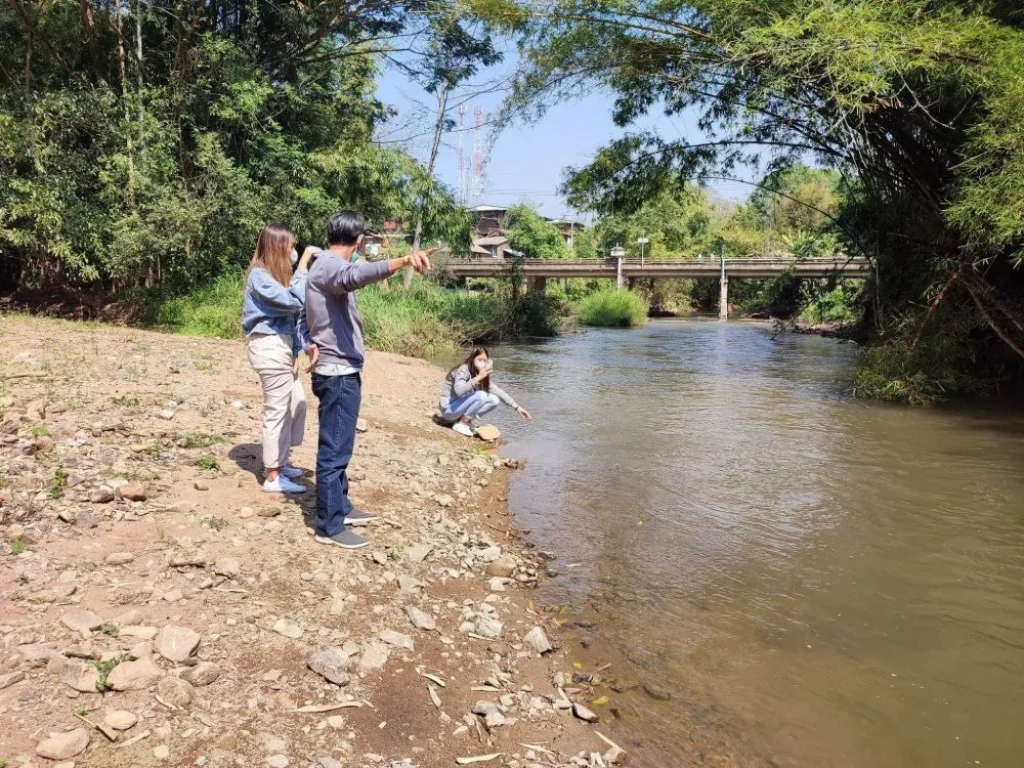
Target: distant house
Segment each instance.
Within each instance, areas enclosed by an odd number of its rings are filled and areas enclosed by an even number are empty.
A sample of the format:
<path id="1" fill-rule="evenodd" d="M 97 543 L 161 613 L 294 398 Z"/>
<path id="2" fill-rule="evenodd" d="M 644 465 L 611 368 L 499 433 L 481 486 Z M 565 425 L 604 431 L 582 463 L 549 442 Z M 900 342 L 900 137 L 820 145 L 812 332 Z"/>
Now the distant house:
<path id="1" fill-rule="evenodd" d="M 506 227 L 508 208 L 488 205 L 479 205 L 469 209 L 470 213 L 475 214 L 476 218 L 474 226 L 474 231 L 478 236 L 487 237 L 500 235 Z"/>
<path id="2" fill-rule="evenodd" d="M 575 235 L 587 227 L 583 224 L 572 220 L 547 218 L 546 220 L 558 229 L 564 240 L 567 246 L 570 250 L 574 249 L 574 243 Z"/>
<path id="3" fill-rule="evenodd" d="M 511 249 L 508 238 L 500 234 L 488 236 L 473 236 L 470 250 L 472 258 L 480 259 L 482 258 L 505 259 L 507 255 L 515 256 L 519 254 Z"/>

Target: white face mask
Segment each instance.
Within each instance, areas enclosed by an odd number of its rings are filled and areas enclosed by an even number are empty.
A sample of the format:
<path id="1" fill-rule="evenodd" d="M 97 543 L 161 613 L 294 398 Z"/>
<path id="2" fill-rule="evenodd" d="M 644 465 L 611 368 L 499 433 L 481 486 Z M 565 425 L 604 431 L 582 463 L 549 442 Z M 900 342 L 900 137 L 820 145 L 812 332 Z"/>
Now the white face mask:
<path id="1" fill-rule="evenodd" d="M 293 266 L 298 262 L 299 256 L 296 250 L 292 249 L 290 256 L 290 261 Z"/>

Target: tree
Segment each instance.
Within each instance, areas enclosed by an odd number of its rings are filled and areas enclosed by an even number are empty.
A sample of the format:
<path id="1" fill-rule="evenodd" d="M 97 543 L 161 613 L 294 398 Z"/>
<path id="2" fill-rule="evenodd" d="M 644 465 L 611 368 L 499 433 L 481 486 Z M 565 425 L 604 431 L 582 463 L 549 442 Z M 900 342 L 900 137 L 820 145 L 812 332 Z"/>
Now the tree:
<path id="1" fill-rule="evenodd" d="M 626 127 L 657 107 L 671 115 L 694 109 L 708 139 L 696 144 L 647 132 L 633 132 L 603 148 L 588 166 L 576 170 L 567 185 L 571 204 L 612 214 L 636 209 L 669 184 L 733 176 L 736 166 L 765 160 L 768 174 L 809 159 L 854 181 L 837 217 L 851 247 L 877 260 L 881 276 L 871 314 L 879 341 L 903 343 L 903 358 L 941 378 L 934 362 L 956 369 L 1020 370 L 1024 351 L 1024 277 L 1015 267 L 1024 259 L 1024 24 L 1013 3 L 964 3 L 957 0 L 887 0 L 869 3 L 837 3 L 830 0 L 703 0 L 650 3 L 560 0 L 541 6 L 509 0 L 477 0 L 479 10 L 519 33 L 526 66 L 519 79 L 515 105 L 543 106 L 599 85 L 616 93 L 615 121 Z M 990 338 L 1001 340 L 1002 351 L 986 342 Z M 969 351 L 983 343 L 984 357 Z"/>
<path id="2" fill-rule="evenodd" d="M 506 230 L 510 245 L 514 249 L 521 252 L 528 258 L 559 259 L 569 258 L 572 254 L 568 248 L 562 235 L 556 227 L 544 218 L 532 207 L 524 203 L 509 208 L 506 221 Z"/>

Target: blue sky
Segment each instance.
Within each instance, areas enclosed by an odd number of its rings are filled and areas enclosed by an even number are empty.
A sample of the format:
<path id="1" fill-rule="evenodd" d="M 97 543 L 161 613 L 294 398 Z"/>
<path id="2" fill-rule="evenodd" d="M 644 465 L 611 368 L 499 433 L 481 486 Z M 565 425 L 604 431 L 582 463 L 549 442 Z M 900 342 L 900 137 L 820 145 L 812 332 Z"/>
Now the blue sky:
<path id="1" fill-rule="evenodd" d="M 502 205 L 528 200 L 548 216 L 586 218 L 569 209 L 557 191 L 565 167 L 586 164 L 598 148 L 628 131 L 615 126 L 611 118 L 612 96 L 596 92 L 579 100 L 563 103 L 550 109 L 539 122 L 514 126 L 497 135 L 485 155 L 488 159 L 480 203 Z M 399 111 L 386 140 L 397 141 L 415 137 L 403 144 L 416 156 L 425 161 L 429 154 L 433 115 L 436 104 L 432 95 L 426 93 L 403 74 L 389 69 L 379 79 L 378 97 Z M 701 135 L 691 114 L 671 118 L 659 113 L 636 124 L 633 128 L 655 130 L 668 140 L 683 137 L 690 141 L 701 141 Z M 458 133 L 448 133 L 443 139 L 436 170 L 437 176 L 453 188 L 457 186 L 458 168 L 457 155 Z M 708 185 L 718 196 L 731 200 L 741 200 L 749 194 L 751 186 L 736 182 L 717 182 Z M 473 124 L 473 107 L 479 104 L 486 113 L 493 114 L 499 109 L 504 94 L 493 93 L 476 99 L 467 106 L 466 126 Z M 510 63 L 485 74 L 477 80 L 490 79 L 510 70 Z M 472 131 L 464 134 L 466 158 L 472 154 Z M 484 126 L 481 139 L 486 142 L 492 138 Z"/>

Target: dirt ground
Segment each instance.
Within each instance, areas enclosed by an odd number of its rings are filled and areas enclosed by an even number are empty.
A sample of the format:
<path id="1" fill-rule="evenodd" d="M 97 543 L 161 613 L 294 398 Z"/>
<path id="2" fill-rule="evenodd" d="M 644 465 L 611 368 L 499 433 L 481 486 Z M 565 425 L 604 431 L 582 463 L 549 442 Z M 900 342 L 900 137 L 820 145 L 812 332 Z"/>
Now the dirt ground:
<path id="1" fill-rule="evenodd" d="M 260 391 L 241 342 L 189 338 L 85 324 L 7 316 L 0 323 L 0 766 L 298 766 L 302 768 L 448 766 L 601 766 L 625 759 L 606 739 L 602 659 L 589 655 L 531 601 L 532 589 L 544 575 L 545 561 L 518 538 L 505 506 L 510 460 L 430 422 L 441 371 L 424 361 L 371 352 L 364 375 L 363 431 L 351 469 L 353 500 L 381 517 L 364 530 L 373 545 L 354 552 L 314 544 L 307 522 L 313 513 L 312 473 L 316 438 L 316 401 L 310 393 L 305 443 L 292 455 L 310 491 L 300 497 L 277 497 L 260 491 Z"/>

